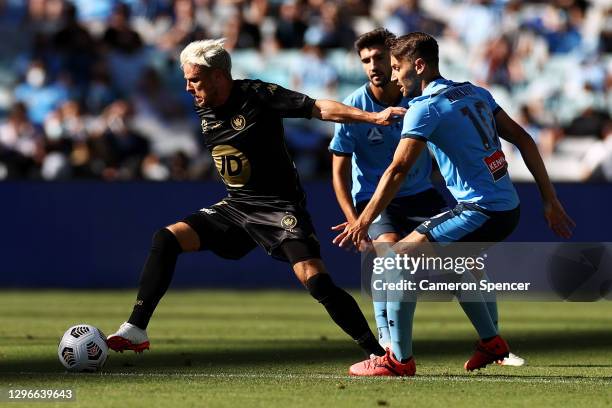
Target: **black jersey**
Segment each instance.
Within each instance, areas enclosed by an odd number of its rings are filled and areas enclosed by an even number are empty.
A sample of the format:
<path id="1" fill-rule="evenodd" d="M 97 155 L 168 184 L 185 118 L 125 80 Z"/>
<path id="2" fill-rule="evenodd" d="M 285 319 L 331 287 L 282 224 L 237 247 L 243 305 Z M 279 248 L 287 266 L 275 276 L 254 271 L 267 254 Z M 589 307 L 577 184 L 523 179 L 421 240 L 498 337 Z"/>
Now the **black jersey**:
<path id="1" fill-rule="evenodd" d="M 227 188 L 229 197 L 240 200 L 267 202 L 285 201 L 300 202 L 305 198 L 294 163 L 287 150 L 284 135 L 283 118 L 311 118 L 314 100 L 303 94 L 288 90 L 278 85 L 255 80 L 234 80 L 230 96 L 224 105 L 214 108 L 205 108 L 195 107 L 200 119 L 206 147 L 210 150 L 217 169 Z"/>

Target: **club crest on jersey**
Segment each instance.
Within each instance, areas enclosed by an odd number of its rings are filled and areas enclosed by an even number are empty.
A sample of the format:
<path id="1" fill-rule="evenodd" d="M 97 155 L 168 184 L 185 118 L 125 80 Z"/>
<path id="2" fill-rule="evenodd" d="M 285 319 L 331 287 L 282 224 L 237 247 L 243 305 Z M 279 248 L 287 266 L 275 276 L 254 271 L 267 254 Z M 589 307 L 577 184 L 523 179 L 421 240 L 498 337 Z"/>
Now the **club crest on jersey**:
<path id="1" fill-rule="evenodd" d="M 284 216 L 281 220 L 281 225 L 283 229 L 287 230 L 291 230 L 296 227 L 298 222 L 296 217 L 290 214 Z"/>
<path id="2" fill-rule="evenodd" d="M 233 129 L 239 131 L 245 128 L 246 124 L 246 120 L 243 115 L 235 115 L 231 120 L 231 124 Z"/>

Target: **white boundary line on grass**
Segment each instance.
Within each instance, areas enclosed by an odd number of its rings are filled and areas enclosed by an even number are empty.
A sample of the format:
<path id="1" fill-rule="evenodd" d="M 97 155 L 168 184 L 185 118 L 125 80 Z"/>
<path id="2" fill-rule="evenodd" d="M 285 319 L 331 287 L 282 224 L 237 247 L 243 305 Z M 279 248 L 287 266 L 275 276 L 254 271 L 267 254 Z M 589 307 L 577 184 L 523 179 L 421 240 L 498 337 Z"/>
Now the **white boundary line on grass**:
<path id="1" fill-rule="evenodd" d="M 523 383 L 579 384 L 612 384 L 612 377 L 569 377 L 552 376 L 548 377 L 540 376 L 520 376 L 494 375 L 488 376 L 475 374 L 471 375 L 418 375 L 414 377 L 359 377 L 328 374 L 254 373 L 250 374 L 246 373 L 241 374 L 231 373 L 197 373 L 163 372 L 144 373 L 132 372 L 102 372 L 91 374 L 84 374 L 85 377 L 105 376 L 114 377 L 164 377 L 229 379 L 233 378 L 246 379 L 311 379 L 357 381 L 373 380 L 386 381 L 425 381 L 458 382 Z M 7 372 L 0 375 L 79 375 L 79 373 L 26 372 Z"/>

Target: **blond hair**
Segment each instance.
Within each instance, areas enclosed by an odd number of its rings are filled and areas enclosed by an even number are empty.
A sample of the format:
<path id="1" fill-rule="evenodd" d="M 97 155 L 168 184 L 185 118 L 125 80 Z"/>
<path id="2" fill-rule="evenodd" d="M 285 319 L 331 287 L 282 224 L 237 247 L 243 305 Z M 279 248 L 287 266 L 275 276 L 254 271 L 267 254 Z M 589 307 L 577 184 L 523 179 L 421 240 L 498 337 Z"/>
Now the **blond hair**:
<path id="1" fill-rule="evenodd" d="M 227 74 L 231 74 L 231 58 L 229 54 L 223 47 L 225 39 L 214 39 L 195 41 L 187 45 L 182 51 L 180 55 L 180 63 L 182 68 L 186 64 L 195 65 L 210 68 L 214 68 L 224 70 Z"/>

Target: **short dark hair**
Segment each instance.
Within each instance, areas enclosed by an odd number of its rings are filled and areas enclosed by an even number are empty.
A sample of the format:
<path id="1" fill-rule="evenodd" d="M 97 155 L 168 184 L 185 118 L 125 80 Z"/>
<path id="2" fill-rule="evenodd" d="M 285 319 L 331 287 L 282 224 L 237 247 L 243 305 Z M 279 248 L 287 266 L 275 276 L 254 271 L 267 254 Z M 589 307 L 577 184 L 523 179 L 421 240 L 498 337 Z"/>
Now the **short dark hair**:
<path id="1" fill-rule="evenodd" d="M 363 48 L 370 48 L 374 46 L 381 46 L 386 47 L 388 41 L 396 38 L 396 36 L 385 28 L 378 28 L 368 32 L 358 37 L 354 44 L 354 47 L 358 54 Z"/>
<path id="2" fill-rule="evenodd" d="M 397 58 L 405 58 L 411 61 L 421 58 L 427 62 L 427 63 L 437 67 L 439 62 L 438 50 L 438 44 L 434 37 L 428 34 L 420 32 L 413 32 L 397 38 L 389 40 L 387 44 L 391 51 L 391 55 Z"/>

